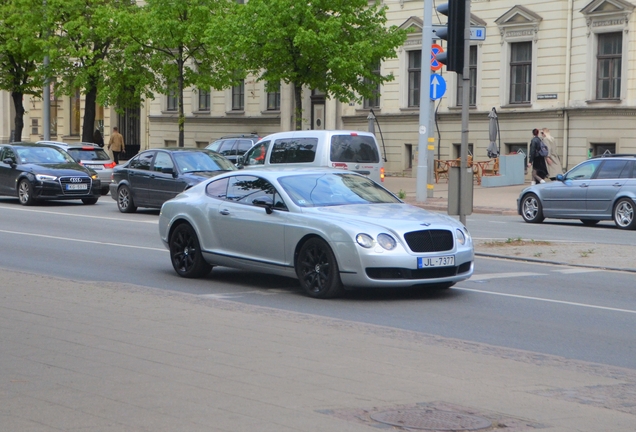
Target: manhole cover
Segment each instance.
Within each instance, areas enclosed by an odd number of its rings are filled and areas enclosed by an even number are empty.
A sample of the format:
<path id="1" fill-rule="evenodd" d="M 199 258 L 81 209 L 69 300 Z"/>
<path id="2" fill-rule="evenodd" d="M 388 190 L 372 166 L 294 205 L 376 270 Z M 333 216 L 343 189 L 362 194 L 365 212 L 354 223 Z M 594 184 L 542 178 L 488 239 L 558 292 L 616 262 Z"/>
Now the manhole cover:
<path id="1" fill-rule="evenodd" d="M 488 419 L 476 416 L 454 412 L 434 410 L 411 409 L 413 410 L 400 410 L 388 411 L 372 414 L 371 418 L 378 422 L 394 426 L 399 426 L 404 428 L 441 431 L 468 431 L 484 429 L 491 427 L 492 423 Z"/>

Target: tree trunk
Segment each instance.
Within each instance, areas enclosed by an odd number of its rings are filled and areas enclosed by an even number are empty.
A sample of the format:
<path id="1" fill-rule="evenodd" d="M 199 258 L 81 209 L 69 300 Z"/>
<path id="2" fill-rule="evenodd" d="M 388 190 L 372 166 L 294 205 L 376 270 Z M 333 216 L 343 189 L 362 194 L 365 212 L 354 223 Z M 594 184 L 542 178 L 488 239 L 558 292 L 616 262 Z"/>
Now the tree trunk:
<path id="1" fill-rule="evenodd" d="M 295 105 L 294 109 L 295 121 L 295 130 L 302 130 L 302 86 L 300 85 L 294 84 L 294 93 Z"/>
<path id="2" fill-rule="evenodd" d="M 184 140 L 185 142 L 184 133 L 185 118 L 183 104 L 184 80 L 184 63 L 185 63 L 182 59 L 182 51 L 178 61 L 179 72 L 178 87 L 178 128 L 179 126 L 178 145 L 180 147 L 184 147 Z"/>
<path id="3" fill-rule="evenodd" d="M 22 141 L 22 133 L 24 125 L 24 118 L 25 110 L 23 104 L 23 92 L 12 92 L 11 94 L 14 104 L 15 111 L 14 132 L 13 141 L 18 142 Z"/>
<path id="4" fill-rule="evenodd" d="M 96 111 L 97 85 L 97 79 L 92 77 L 87 85 L 86 92 L 84 115 L 82 130 L 82 142 L 94 143 L 94 135 Z"/>

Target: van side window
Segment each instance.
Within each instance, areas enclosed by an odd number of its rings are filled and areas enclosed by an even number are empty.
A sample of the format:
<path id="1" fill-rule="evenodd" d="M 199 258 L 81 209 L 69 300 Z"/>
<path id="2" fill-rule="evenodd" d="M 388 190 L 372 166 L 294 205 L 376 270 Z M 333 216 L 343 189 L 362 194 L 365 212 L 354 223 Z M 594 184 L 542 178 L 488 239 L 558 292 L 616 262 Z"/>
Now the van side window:
<path id="1" fill-rule="evenodd" d="M 331 162 L 363 163 L 377 163 L 381 160 L 378 152 L 378 148 L 373 138 L 369 136 L 351 135 L 333 135 L 331 141 Z"/>
<path id="2" fill-rule="evenodd" d="M 287 139 L 281 139 L 274 142 L 270 160 L 270 164 L 297 163 L 309 163 L 315 160 L 318 138 L 289 138 Z"/>
<path id="3" fill-rule="evenodd" d="M 248 151 L 244 156 L 244 165 L 264 165 L 265 161 L 266 154 L 270 143 L 270 141 L 265 141 L 257 144 Z"/>

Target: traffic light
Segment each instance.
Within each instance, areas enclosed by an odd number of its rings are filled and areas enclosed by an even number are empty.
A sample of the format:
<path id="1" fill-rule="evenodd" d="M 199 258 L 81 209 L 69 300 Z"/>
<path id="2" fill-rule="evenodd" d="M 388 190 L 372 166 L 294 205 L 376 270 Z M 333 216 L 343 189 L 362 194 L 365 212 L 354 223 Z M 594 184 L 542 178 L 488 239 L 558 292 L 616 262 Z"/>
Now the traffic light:
<path id="1" fill-rule="evenodd" d="M 446 27 L 438 29 L 435 33 L 439 37 L 447 41 L 446 51 L 436 56 L 436 59 L 447 66 L 447 70 L 456 72 L 463 73 L 464 59 L 464 41 L 465 19 L 465 0 L 450 0 L 447 2 L 436 7 L 437 11 L 448 17 Z"/>

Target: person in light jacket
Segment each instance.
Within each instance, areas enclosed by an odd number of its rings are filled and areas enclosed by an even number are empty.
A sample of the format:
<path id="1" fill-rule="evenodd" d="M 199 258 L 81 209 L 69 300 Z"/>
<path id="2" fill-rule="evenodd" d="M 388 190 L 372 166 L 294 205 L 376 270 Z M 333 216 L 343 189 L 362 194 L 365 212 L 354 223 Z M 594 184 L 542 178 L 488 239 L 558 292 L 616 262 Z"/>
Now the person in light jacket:
<path id="1" fill-rule="evenodd" d="M 119 158 L 121 154 L 125 154 L 125 145 L 123 137 L 118 131 L 118 127 L 113 127 L 113 131 L 111 135 L 109 140 L 108 149 L 112 151 L 115 163 L 119 164 Z"/>
<path id="2" fill-rule="evenodd" d="M 541 132 L 541 138 L 544 143 L 549 149 L 549 154 L 545 159 L 547 167 L 548 177 L 552 179 L 556 177 L 559 174 L 563 174 L 563 169 L 561 161 L 557 151 L 557 148 L 555 140 L 551 135 L 548 128 L 543 128 Z"/>

